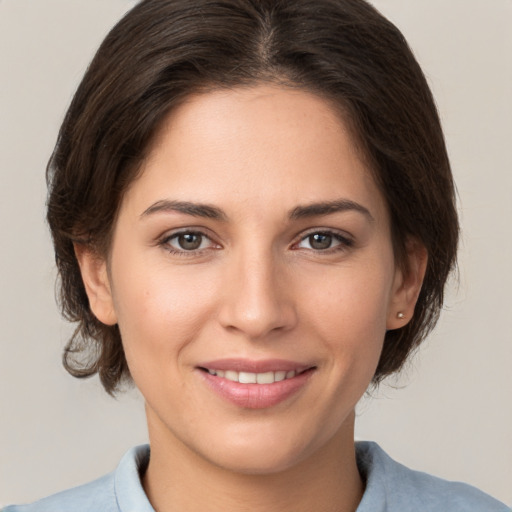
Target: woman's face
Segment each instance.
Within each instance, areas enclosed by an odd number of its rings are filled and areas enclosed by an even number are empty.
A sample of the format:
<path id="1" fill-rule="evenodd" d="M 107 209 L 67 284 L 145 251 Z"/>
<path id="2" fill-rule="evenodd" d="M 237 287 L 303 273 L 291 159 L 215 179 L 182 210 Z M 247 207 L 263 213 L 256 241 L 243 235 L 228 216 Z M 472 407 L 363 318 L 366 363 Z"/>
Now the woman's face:
<path id="1" fill-rule="evenodd" d="M 95 285 L 88 285 L 92 309 L 105 324 L 118 322 L 131 374 L 146 401 L 151 437 L 192 452 L 219 466 L 246 472 L 271 472 L 293 466 L 340 439 L 352 436 L 353 411 L 376 371 L 386 329 L 398 327 L 397 312 L 406 308 L 406 282 L 395 264 L 386 205 L 343 122 L 324 100 L 307 92 L 265 85 L 193 96 L 169 116 L 140 175 L 125 194 L 115 229 L 108 267 L 101 263 Z"/>

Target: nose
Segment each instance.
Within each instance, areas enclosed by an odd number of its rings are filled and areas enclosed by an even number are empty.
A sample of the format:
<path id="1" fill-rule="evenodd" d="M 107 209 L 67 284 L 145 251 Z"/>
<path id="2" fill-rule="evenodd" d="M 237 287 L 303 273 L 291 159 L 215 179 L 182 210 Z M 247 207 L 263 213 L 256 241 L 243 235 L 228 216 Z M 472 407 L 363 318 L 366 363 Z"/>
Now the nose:
<path id="1" fill-rule="evenodd" d="M 279 264 L 269 249 L 266 253 L 250 251 L 234 255 L 226 269 L 226 277 L 223 288 L 219 317 L 219 321 L 224 328 L 237 332 L 252 340 L 262 339 L 271 334 L 290 330 L 298 322 L 291 289 L 284 274 L 288 274 L 283 267 L 283 263 Z"/>

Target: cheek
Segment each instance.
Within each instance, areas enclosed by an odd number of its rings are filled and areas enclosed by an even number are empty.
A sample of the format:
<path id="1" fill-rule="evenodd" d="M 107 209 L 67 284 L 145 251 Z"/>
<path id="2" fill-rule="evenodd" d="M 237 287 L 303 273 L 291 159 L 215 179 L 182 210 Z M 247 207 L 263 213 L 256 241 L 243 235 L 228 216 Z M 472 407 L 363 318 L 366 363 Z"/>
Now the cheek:
<path id="1" fill-rule="evenodd" d="M 201 271 L 196 271 L 194 278 L 184 268 L 177 271 L 168 265 L 149 261 L 139 258 L 131 258 L 125 254 L 119 261 L 113 280 L 116 285 L 113 290 L 114 306 L 116 311 L 124 349 L 131 372 L 137 383 L 137 375 L 151 375 L 160 368 L 176 367 L 181 353 L 196 336 L 208 318 L 212 317 L 215 297 L 212 275 L 209 280 L 202 279 Z"/>
<path id="2" fill-rule="evenodd" d="M 371 373 L 370 378 L 380 356 L 384 339 L 392 284 L 392 264 L 379 263 L 335 269 L 330 274 L 325 276 L 324 286 L 311 287 L 305 309 L 310 320 L 311 326 L 324 341 L 328 350 L 335 355 L 331 360 L 340 370 L 352 373 L 356 370 L 365 373 Z"/>

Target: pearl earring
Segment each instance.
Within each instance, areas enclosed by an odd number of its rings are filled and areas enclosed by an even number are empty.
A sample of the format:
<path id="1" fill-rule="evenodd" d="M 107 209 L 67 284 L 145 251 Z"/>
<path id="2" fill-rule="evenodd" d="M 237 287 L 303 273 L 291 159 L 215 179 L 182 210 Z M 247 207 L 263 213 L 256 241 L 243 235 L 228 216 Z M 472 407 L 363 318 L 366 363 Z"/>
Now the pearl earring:
<path id="1" fill-rule="evenodd" d="M 397 313 L 397 318 L 401 320 L 405 318 L 405 317 L 404 313 L 400 312 Z"/>

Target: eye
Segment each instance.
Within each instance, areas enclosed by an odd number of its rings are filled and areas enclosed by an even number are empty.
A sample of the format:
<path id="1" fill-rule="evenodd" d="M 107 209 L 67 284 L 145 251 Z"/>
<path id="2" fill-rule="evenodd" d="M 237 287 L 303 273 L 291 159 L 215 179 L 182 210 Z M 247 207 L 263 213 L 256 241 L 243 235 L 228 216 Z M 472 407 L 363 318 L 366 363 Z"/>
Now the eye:
<path id="1" fill-rule="evenodd" d="M 209 248 L 214 246 L 214 244 L 209 237 L 207 237 L 204 233 L 192 231 L 184 231 L 182 232 L 176 233 L 164 239 L 162 243 L 167 249 L 174 253 L 180 253 L 198 251 Z"/>
<path id="2" fill-rule="evenodd" d="M 298 248 L 308 249 L 316 251 L 327 251 L 331 249 L 335 250 L 338 249 L 342 250 L 353 245 L 353 241 L 337 233 L 330 232 L 326 231 L 327 232 L 314 232 L 309 234 L 300 240 L 300 241 L 297 245 Z"/>

